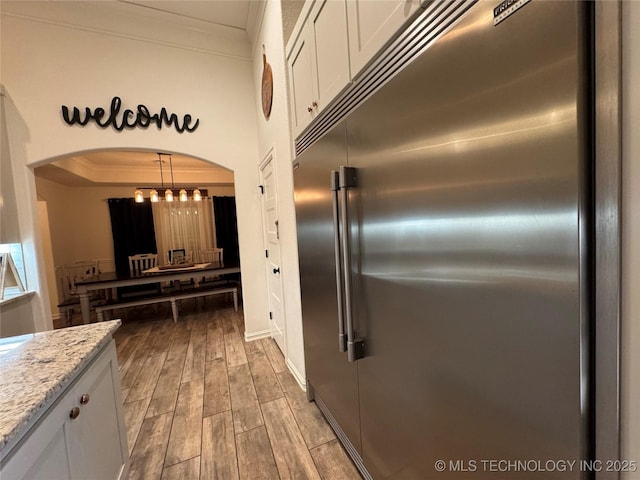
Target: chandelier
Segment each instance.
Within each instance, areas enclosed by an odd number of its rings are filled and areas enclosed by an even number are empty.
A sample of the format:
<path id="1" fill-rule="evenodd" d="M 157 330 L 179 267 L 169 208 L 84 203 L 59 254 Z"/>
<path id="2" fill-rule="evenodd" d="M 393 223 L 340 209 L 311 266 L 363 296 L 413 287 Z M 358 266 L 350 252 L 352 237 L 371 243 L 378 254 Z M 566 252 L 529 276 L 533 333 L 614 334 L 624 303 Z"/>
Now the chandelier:
<path id="1" fill-rule="evenodd" d="M 172 163 L 172 154 L 157 152 L 158 160 L 153 161 L 159 163 L 160 170 L 161 184 L 160 191 L 164 190 L 164 198 L 166 202 L 174 202 L 174 192 L 175 188 L 174 181 Z M 200 190 L 196 188 L 192 191 L 188 191 L 184 188 L 181 188 L 178 193 L 178 197 L 181 202 L 186 202 L 189 198 L 189 193 L 192 193 L 192 199 L 198 202 L 202 200 L 202 195 Z M 170 171 L 171 177 L 171 187 L 165 190 L 163 172 L 163 156 L 169 156 Z M 144 198 L 143 187 L 137 187 L 134 193 L 135 202 L 140 203 L 144 203 Z M 157 188 L 151 188 L 149 194 L 150 201 L 155 203 L 160 201 L 159 194 Z"/>

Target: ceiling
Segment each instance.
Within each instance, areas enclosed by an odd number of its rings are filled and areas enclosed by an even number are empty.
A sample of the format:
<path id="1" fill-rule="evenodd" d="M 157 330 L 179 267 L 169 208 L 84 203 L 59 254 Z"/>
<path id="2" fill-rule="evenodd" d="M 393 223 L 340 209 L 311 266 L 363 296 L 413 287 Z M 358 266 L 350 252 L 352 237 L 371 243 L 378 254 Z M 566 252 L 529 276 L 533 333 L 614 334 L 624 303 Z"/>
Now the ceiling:
<path id="1" fill-rule="evenodd" d="M 142 8 L 152 9 L 159 12 L 162 12 L 169 16 L 177 16 L 199 20 L 214 24 L 245 30 L 247 31 L 251 0 L 217 0 L 197 1 L 175 0 L 119 0 L 120 2 L 130 4 Z"/>
<path id="2" fill-rule="evenodd" d="M 233 172 L 227 169 L 209 162 L 178 154 L 162 155 L 163 162 L 161 175 L 157 152 L 109 150 L 84 154 L 59 160 L 35 169 L 36 176 L 70 187 L 105 186 L 157 186 L 163 183 L 168 186 L 171 182 L 171 169 L 176 186 L 231 186 L 234 182 Z"/>
<path id="3" fill-rule="evenodd" d="M 160 44 L 207 54 L 229 56 L 246 60 L 251 60 L 252 47 L 255 43 L 260 19 L 266 0 L 92 0 L 74 1 L 64 0 L 48 1 L 0 0 L 0 12 L 5 15 L 31 19 L 35 21 L 92 31 L 103 34 Z"/>

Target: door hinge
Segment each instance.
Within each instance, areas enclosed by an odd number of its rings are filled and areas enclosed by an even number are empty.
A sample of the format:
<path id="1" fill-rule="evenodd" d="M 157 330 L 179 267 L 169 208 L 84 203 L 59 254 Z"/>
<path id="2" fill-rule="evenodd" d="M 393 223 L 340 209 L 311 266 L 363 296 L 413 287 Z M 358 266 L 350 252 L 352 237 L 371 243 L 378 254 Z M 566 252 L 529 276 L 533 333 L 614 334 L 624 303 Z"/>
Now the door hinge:
<path id="1" fill-rule="evenodd" d="M 260 190 L 262 195 L 263 193 L 264 195 L 265 189 L 263 185 L 259 185 L 258 187 Z"/>
<path id="2" fill-rule="evenodd" d="M 270 320 L 273 320 L 273 316 L 272 312 L 269 312 L 269 316 Z"/>
<path id="3" fill-rule="evenodd" d="M 268 250 L 265 250 L 265 257 L 268 258 L 269 258 L 269 254 Z"/>

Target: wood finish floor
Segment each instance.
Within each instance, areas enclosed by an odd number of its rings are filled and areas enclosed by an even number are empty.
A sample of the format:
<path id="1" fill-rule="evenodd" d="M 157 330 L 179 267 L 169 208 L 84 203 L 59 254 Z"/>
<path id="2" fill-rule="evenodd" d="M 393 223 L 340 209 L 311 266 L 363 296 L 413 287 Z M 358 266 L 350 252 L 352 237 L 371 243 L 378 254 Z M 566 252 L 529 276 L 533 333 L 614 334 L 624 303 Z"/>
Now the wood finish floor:
<path id="1" fill-rule="evenodd" d="M 352 480 L 361 478 L 316 405 L 309 401 L 285 365 L 283 355 L 271 338 L 245 343 L 242 311 L 238 314 L 222 300 L 207 300 L 206 307 L 194 308 L 194 302 L 185 302 L 178 323 L 173 322 L 168 311 L 128 312 L 128 318 L 115 335 L 121 378 L 122 395 L 130 456 L 130 480 L 181 479 L 225 480 L 246 479 L 307 479 Z"/>

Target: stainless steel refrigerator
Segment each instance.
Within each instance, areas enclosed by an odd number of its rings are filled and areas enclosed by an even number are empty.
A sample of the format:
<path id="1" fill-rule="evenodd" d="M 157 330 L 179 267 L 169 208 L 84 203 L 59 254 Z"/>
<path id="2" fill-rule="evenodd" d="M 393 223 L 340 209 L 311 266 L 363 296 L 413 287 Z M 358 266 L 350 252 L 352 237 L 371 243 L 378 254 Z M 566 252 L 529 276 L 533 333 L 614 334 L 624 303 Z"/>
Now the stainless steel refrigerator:
<path id="1" fill-rule="evenodd" d="M 298 154 L 294 167 L 306 367 L 309 395 L 320 407 L 365 477 L 380 479 L 461 479 L 588 478 L 588 468 L 578 462 L 593 456 L 591 354 L 590 260 L 592 247 L 590 5 L 579 1 L 432 2 L 412 27 L 354 82 L 332 110 L 297 142 Z"/>

